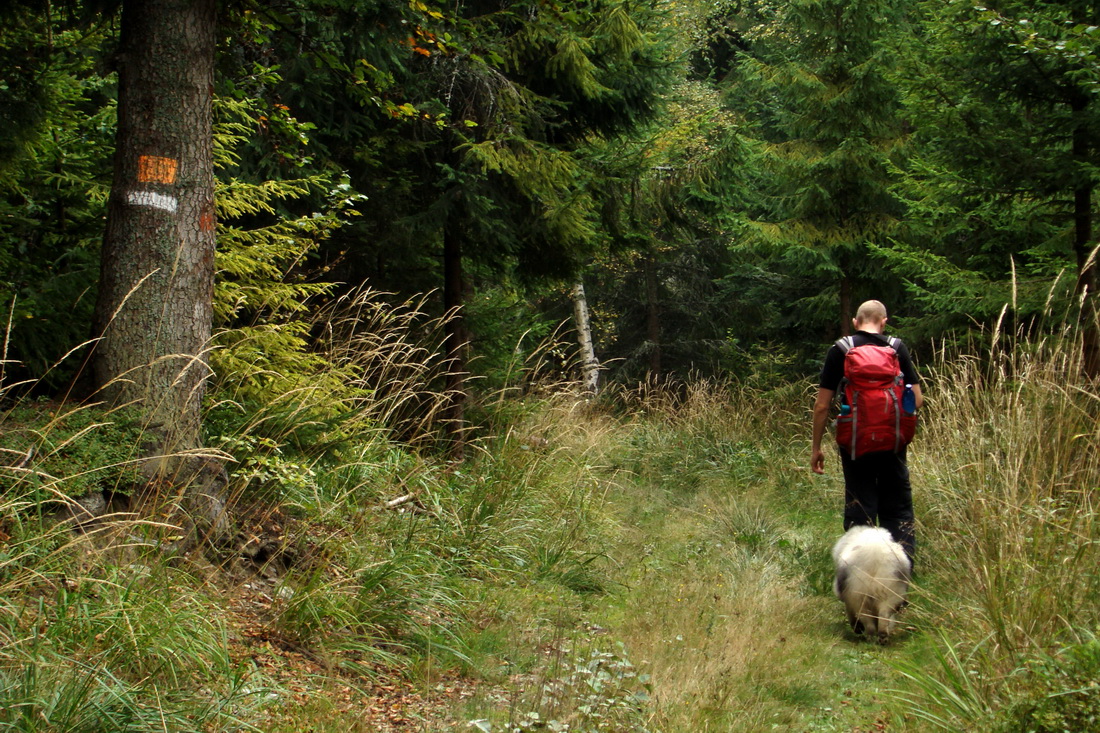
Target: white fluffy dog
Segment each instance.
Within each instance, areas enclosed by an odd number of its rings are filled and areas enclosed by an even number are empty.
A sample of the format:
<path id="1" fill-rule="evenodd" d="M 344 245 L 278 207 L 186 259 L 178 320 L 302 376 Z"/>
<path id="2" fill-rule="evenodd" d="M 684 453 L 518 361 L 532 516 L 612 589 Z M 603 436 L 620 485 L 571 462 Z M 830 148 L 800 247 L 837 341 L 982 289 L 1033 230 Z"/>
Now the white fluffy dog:
<path id="1" fill-rule="evenodd" d="M 862 633 L 884 644 L 894 628 L 898 611 L 904 605 L 910 578 L 911 564 L 902 547 L 893 540 L 888 530 L 876 527 L 858 525 L 849 529 L 835 544 L 831 553 L 837 570 L 833 590 L 845 606 L 849 622 L 856 633 Z"/>

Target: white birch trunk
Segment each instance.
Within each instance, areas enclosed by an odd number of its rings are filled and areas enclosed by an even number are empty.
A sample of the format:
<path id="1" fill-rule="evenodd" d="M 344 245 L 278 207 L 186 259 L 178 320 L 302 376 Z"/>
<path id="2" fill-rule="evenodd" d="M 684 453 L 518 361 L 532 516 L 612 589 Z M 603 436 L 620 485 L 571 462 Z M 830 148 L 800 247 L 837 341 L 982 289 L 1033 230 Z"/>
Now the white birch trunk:
<path id="1" fill-rule="evenodd" d="M 578 278 L 572 289 L 572 296 L 574 311 L 575 325 L 582 363 L 582 386 L 585 393 L 593 396 L 598 393 L 600 364 L 595 354 L 591 332 L 590 321 L 586 296 L 582 279 Z"/>

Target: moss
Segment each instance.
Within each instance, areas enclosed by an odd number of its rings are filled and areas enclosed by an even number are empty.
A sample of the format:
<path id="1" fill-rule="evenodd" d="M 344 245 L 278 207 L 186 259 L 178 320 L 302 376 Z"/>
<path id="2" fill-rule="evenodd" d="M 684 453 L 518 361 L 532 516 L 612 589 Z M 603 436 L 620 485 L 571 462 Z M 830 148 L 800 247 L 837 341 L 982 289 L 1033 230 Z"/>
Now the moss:
<path id="1" fill-rule="evenodd" d="M 0 417 L 0 430 L 3 434 L 3 451 L 0 457 L 0 490 L 9 498 L 39 493 L 44 500 L 57 491 L 69 496 L 81 496 L 95 490 L 127 491 L 139 478 L 135 459 L 140 453 L 144 440 L 144 428 L 137 412 L 129 409 L 117 410 L 65 405 L 44 401 L 24 401 Z"/>

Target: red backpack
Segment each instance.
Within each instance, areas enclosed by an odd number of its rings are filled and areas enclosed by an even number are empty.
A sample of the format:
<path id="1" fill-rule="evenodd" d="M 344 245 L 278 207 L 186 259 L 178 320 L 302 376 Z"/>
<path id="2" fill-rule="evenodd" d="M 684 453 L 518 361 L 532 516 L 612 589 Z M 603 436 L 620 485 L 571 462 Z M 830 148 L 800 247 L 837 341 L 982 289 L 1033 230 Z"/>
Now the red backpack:
<path id="1" fill-rule="evenodd" d="M 868 453 L 889 451 L 898 452 L 912 441 L 915 432 L 917 417 L 904 411 L 902 401 L 906 388 L 896 348 L 900 341 L 891 336 L 888 346 L 874 343 L 855 346 L 853 337 L 847 336 L 835 342 L 844 354 L 844 375 L 838 387 L 842 405 L 841 413 L 836 422 L 836 439 L 841 448 L 854 460 Z"/>

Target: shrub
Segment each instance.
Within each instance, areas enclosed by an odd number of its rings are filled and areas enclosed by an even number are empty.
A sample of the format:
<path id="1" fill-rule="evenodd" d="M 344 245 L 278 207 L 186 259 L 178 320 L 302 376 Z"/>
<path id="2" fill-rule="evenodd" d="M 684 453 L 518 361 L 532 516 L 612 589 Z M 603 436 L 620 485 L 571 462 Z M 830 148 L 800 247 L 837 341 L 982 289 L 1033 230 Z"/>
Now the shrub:
<path id="1" fill-rule="evenodd" d="M 1087 634 L 1084 640 L 1070 645 L 1051 655 L 1045 655 L 1027 667 L 1027 694 L 1005 714 L 997 729 L 1001 733 L 1062 733 L 1066 731 L 1084 731 L 1100 729 L 1100 640 L 1093 634 Z"/>
<path id="2" fill-rule="evenodd" d="M 9 498 L 25 495 L 30 502 L 47 500 L 58 494 L 75 497 L 97 489 L 128 490 L 138 479 L 136 456 L 140 455 L 144 430 L 139 413 L 132 409 L 107 410 L 99 406 L 75 407 L 42 401 L 34 402 L 26 401 L 18 404 L 0 418 L 0 428 L 4 435 L 4 445 L 0 450 L 0 490 Z"/>

